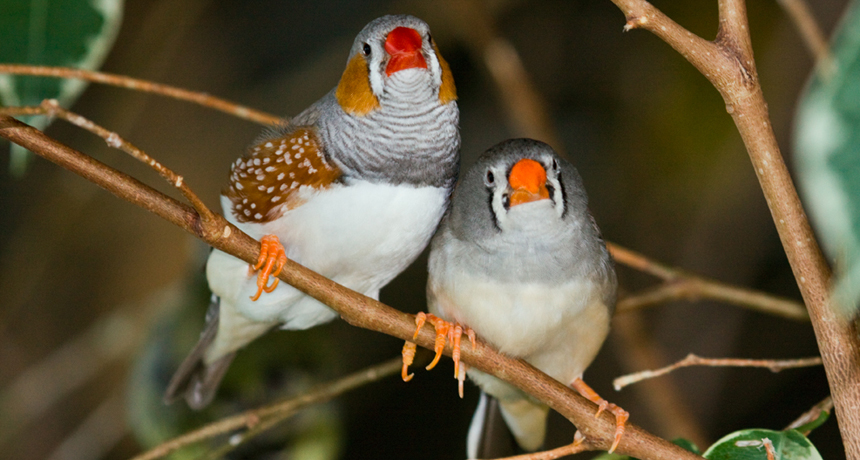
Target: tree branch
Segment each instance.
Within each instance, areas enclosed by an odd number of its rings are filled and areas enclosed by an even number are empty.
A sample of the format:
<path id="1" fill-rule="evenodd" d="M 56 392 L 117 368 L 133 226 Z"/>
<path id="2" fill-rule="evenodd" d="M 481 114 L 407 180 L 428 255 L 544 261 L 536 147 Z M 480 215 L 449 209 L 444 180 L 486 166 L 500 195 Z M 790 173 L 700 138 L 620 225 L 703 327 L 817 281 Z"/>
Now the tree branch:
<path id="1" fill-rule="evenodd" d="M 807 4 L 804 0 L 777 0 L 797 28 L 804 43 L 814 58 L 819 71 L 823 72 L 824 78 L 829 78 L 835 70 L 835 63 L 832 58 L 827 40 L 824 34 L 818 25 Z"/>
<path id="2" fill-rule="evenodd" d="M 810 315 L 836 407 L 837 416 L 848 459 L 860 460 L 860 342 L 853 322 L 838 315 L 830 305 L 830 270 L 816 241 L 775 138 L 756 70 L 748 27 L 744 0 L 719 0 L 719 27 L 716 39 L 711 43 L 679 26 L 645 0 L 612 0 L 628 18 L 625 30 L 639 27 L 654 33 L 681 54 L 712 83 L 722 96 L 747 149 L 789 262 Z"/>
<path id="3" fill-rule="evenodd" d="M 160 95 L 180 100 L 191 102 L 226 113 L 230 114 L 239 118 L 265 125 L 272 125 L 281 121 L 280 117 L 243 106 L 200 92 L 195 92 L 171 86 L 114 74 L 71 68 L 9 64 L 0 64 L 0 74 L 9 74 L 76 79 L 131 89 Z"/>
<path id="4" fill-rule="evenodd" d="M 775 373 L 785 369 L 803 367 L 817 366 L 822 364 L 821 358 L 817 357 L 786 360 L 762 360 L 727 358 L 704 358 L 691 353 L 681 360 L 671 365 L 659 369 L 643 371 L 619 377 L 613 380 L 613 386 L 617 392 L 628 385 L 667 374 L 679 368 L 694 366 L 725 367 L 757 367 L 766 368 Z"/>
<path id="5" fill-rule="evenodd" d="M 635 269 L 663 279 L 664 283 L 657 287 L 638 294 L 628 296 L 619 300 L 615 311 L 620 313 L 674 300 L 684 299 L 693 300 L 704 298 L 721 301 L 761 312 L 799 321 L 809 321 L 809 315 L 804 306 L 797 302 L 762 292 L 735 286 L 691 274 L 681 270 L 663 265 L 636 252 L 607 241 L 607 246 L 616 261 Z"/>
<path id="6" fill-rule="evenodd" d="M 151 188 L 131 177 L 105 165 L 52 139 L 41 132 L 8 116 L 0 115 L 0 136 L 12 141 L 76 173 L 116 195 L 158 215 L 217 248 L 250 263 L 256 260 L 259 254 L 259 243 L 216 214 L 211 222 L 203 221 L 193 209 Z M 467 342 L 462 348 L 461 357 L 466 363 L 509 382 L 547 404 L 567 418 L 579 428 L 593 446 L 604 449 L 608 448 L 614 435 L 615 424 L 612 415 L 604 414 L 599 418 L 594 418 L 594 405 L 563 384 L 549 377 L 525 362 L 501 355 L 482 341 L 475 349 Z M 350 290 L 288 259 L 279 278 L 334 309 L 350 324 L 384 333 L 405 340 L 409 339 L 425 348 L 432 349 L 435 339 L 434 333 L 425 327 L 416 339 L 411 339 L 414 329 L 414 317 Z M 647 459 L 693 459 L 698 457 L 630 423 L 617 452 Z M 450 344 L 445 351 L 450 356 Z"/>

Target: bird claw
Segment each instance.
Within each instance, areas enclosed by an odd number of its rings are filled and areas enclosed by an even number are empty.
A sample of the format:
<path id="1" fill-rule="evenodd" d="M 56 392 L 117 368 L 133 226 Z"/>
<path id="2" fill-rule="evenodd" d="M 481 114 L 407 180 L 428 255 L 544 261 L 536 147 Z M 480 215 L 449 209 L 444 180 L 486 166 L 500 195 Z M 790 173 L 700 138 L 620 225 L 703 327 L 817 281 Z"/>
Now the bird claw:
<path id="1" fill-rule="evenodd" d="M 409 341 L 405 341 L 402 351 L 402 358 L 403 362 L 401 375 L 404 382 L 408 382 L 414 377 L 414 373 L 412 374 L 407 374 L 409 365 L 412 365 L 416 351 L 416 344 Z"/>
<path id="2" fill-rule="evenodd" d="M 465 378 L 466 364 L 460 362 L 460 349 L 461 337 L 465 331 L 474 349 L 477 344 L 475 331 L 467 327 L 446 321 L 432 314 L 420 312 L 415 317 L 416 329 L 412 339 L 417 337 L 423 325 L 427 322 L 433 325 L 436 333 L 436 339 L 434 345 L 435 356 L 431 363 L 426 367 L 427 371 L 433 369 L 438 363 L 443 353 L 447 339 L 452 345 L 452 358 L 454 362 L 454 376 L 458 381 L 458 391 L 461 398 L 463 397 L 463 382 Z M 412 362 L 415 344 L 407 340 L 403 350 L 403 366 L 402 375 L 405 381 L 411 380 L 412 375 L 407 375 L 407 368 Z M 407 357 L 407 348 L 411 345 L 411 355 Z"/>
<path id="3" fill-rule="evenodd" d="M 608 451 L 609 453 L 613 453 L 619 444 L 625 430 L 626 422 L 629 418 L 629 412 L 612 403 L 602 398 L 580 378 L 577 378 L 570 384 L 579 394 L 598 405 L 598 410 L 594 417 L 599 417 L 604 410 L 605 410 L 615 415 L 616 421 L 616 429 L 613 443 Z"/>
<path id="4" fill-rule="evenodd" d="M 287 259 L 284 248 L 279 241 L 278 237 L 274 235 L 266 235 L 261 240 L 261 245 L 260 254 L 256 265 L 252 266 L 253 271 L 260 270 L 257 279 L 257 285 L 258 289 L 255 295 L 251 297 L 251 301 L 256 301 L 264 291 L 270 293 L 277 287 L 279 280 L 277 277 L 285 264 Z M 270 274 L 275 279 L 271 285 L 267 285 Z"/>

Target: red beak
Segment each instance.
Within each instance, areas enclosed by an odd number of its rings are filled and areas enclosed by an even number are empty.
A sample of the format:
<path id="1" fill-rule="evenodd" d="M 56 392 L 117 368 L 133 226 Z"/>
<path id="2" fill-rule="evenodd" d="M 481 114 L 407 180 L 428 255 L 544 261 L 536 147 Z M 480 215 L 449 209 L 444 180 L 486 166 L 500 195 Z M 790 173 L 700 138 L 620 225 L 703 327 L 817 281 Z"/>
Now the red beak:
<path id="1" fill-rule="evenodd" d="M 425 59 L 421 52 L 422 44 L 422 39 L 418 32 L 413 29 L 405 27 L 397 27 L 388 34 L 385 44 L 385 50 L 391 56 L 386 68 L 386 74 L 390 76 L 398 71 L 413 68 L 428 68 Z"/>

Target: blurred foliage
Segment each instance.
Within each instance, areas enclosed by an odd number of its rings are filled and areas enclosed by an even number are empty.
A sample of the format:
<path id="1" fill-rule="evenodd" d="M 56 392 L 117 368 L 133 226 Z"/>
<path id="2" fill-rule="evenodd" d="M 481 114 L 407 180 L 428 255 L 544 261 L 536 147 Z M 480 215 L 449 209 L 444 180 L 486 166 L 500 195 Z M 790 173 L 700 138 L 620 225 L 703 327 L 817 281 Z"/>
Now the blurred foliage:
<path id="1" fill-rule="evenodd" d="M 89 70 L 99 69 L 117 37 L 122 18 L 124 0 L 34 0 L 30 1 L 12 0 L 0 0 L 0 58 L 0 62 L 7 63 L 71 67 Z M 57 99 L 60 105 L 68 109 L 88 85 L 85 81 L 26 76 L 0 75 L 0 105 L 11 106 L 27 106 L 38 105 L 42 100 L 50 98 Z M 13 174 L 19 176 L 25 172 L 30 153 L 16 144 L 12 149 L 11 169 Z M 42 130 L 49 124 L 49 118 L 41 116 L 21 117 L 23 121 Z"/>
<path id="2" fill-rule="evenodd" d="M 338 374 L 337 354 L 333 343 L 320 328 L 294 333 L 271 332 L 260 340 L 265 344 L 241 350 L 227 374 L 212 404 L 200 411 L 190 410 L 182 399 L 167 407 L 162 401 L 163 393 L 170 378 L 187 352 L 192 348 L 202 327 L 201 321 L 210 295 L 205 280 L 199 275 L 187 288 L 190 294 L 181 299 L 182 305 L 163 305 L 164 316 L 156 321 L 143 348 L 132 369 L 127 395 L 128 423 L 141 445 L 150 448 L 167 440 L 216 420 L 307 392 L 312 386 Z M 338 457 L 342 444 L 342 423 L 337 401 L 306 408 L 237 449 L 241 456 L 260 456 L 265 452 L 297 460 L 330 460 Z M 181 449 L 172 457 L 178 459 L 194 459 L 229 442 L 231 433 Z"/>
<path id="3" fill-rule="evenodd" d="M 820 235 L 824 249 L 835 263 L 837 276 L 834 286 L 834 299 L 838 308 L 847 315 L 853 315 L 860 304 L 860 2 L 854 0 L 851 5 L 832 41 L 832 52 L 836 67 L 832 73 L 822 69 L 814 75 L 801 99 L 797 114 L 795 142 L 798 174 L 801 181 L 803 194 L 809 205 L 806 210 L 811 216 Z"/>

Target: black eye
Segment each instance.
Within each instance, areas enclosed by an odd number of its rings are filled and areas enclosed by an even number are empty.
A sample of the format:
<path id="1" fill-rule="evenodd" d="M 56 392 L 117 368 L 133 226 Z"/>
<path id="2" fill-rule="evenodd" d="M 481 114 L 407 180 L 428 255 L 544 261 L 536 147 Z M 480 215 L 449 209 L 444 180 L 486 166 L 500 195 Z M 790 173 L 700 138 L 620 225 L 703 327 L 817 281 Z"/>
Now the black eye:
<path id="1" fill-rule="evenodd" d="M 558 159 L 553 158 L 552 163 L 552 168 L 554 171 L 558 171 L 559 167 L 557 160 Z"/>
<path id="2" fill-rule="evenodd" d="M 486 185 L 490 185 L 494 184 L 494 175 L 492 171 L 487 171 L 486 175 L 485 182 Z"/>
<path id="3" fill-rule="evenodd" d="M 432 44 L 432 37 L 430 33 L 428 32 L 427 36 L 427 40 L 428 44 Z"/>
<path id="4" fill-rule="evenodd" d="M 364 43 L 362 48 L 364 56 L 369 56 L 371 53 L 371 47 L 368 43 Z"/>

